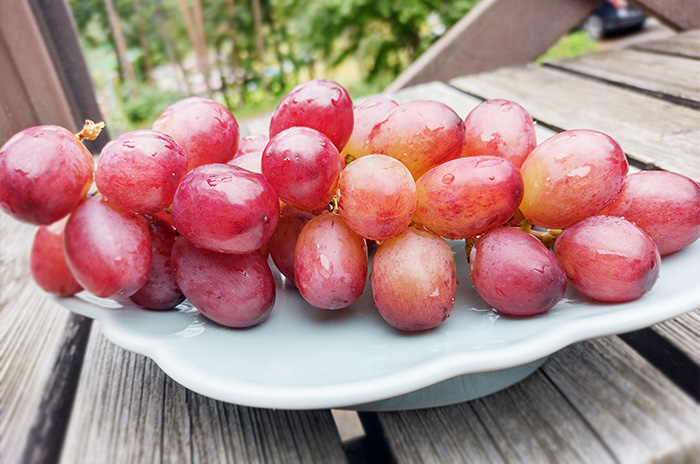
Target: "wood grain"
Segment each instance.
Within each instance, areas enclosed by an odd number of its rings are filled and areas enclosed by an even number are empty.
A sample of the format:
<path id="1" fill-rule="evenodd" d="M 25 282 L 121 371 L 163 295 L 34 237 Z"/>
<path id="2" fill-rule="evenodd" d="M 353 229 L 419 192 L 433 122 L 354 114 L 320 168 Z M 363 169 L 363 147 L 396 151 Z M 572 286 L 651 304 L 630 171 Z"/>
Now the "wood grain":
<path id="1" fill-rule="evenodd" d="M 594 341 L 579 343 L 553 355 L 543 368 L 522 382 L 488 397 L 456 405 L 424 411 L 403 411 L 377 414 L 391 450 L 399 463 L 440 462 L 597 462 L 692 462 L 700 449 L 700 432 L 695 426 L 700 408 L 615 336 Z"/>
<path id="2" fill-rule="evenodd" d="M 37 415 L 45 390 L 45 386 L 51 375 L 58 351 L 64 339 L 64 331 L 69 321 L 70 313 L 51 300 L 31 279 L 29 267 L 29 252 L 36 227 L 15 220 L 0 212 L 0 454 L 4 462 L 18 462 L 25 446 L 25 441 Z"/>
<path id="3" fill-rule="evenodd" d="M 549 66 L 574 72 L 599 79 L 620 86 L 632 88 L 639 91 L 700 110 L 700 60 L 691 60 L 682 57 L 631 50 L 616 50 L 611 51 L 585 55 L 575 58 L 548 62 Z"/>
<path id="4" fill-rule="evenodd" d="M 695 362 L 696 364 L 700 365 L 700 309 L 668 321 L 652 326 L 653 330 L 670 340 Z M 700 378 L 697 382 L 700 383 Z"/>
<path id="5" fill-rule="evenodd" d="M 606 132 L 619 143 L 627 155 L 640 162 L 683 174 L 700 182 L 700 158 L 697 153 L 700 142 L 700 129 L 697 111 L 627 89 L 615 87 L 605 83 L 550 68 L 538 68 L 526 67 L 501 69 L 491 73 L 463 77 L 453 80 L 452 84 L 460 89 L 485 99 L 504 98 L 518 102 L 537 120 L 547 125 L 561 129 L 587 128 Z"/>
<path id="6" fill-rule="evenodd" d="M 346 460 L 330 411 L 288 411 L 247 408 L 212 400 L 190 391 L 171 380 L 150 359 L 125 351 L 106 340 L 99 330 L 93 328 L 61 459 L 66 464 L 82 463 L 223 462 L 270 462 L 309 463 L 342 462 Z"/>
<path id="7" fill-rule="evenodd" d="M 693 59 L 700 59 L 700 30 L 695 30 L 675 35 L 665 39 L 654 41 L 643 42 L 632 46 L 635 49 L 680 56 Z"/>

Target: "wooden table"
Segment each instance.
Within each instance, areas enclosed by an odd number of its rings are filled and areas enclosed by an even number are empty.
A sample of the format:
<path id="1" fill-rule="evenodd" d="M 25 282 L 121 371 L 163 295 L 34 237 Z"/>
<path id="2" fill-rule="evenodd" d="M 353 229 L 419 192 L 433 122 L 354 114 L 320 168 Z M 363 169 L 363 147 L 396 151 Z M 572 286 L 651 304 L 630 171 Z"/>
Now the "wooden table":
<path id="1" fill-rule="evenodd" d="M 578 343 L 553 355 L 541 369 L 521 383 L 485 398 L 447 407 L 415 411 L 359 414 L 365 434 L 343 443 L 330 410 L 300 411 L 264 410 L 222 403 L 189 391 L 168 378 L 150 359 L 124 351 L 105 340 L 97 324 L 68 312 L 46 296 L 30 279 L 28 256 L 34 229 L 3 215 L 0 219 L 0 456 L 3 463 L 60 461 L 65 463 L 184 462 L 416 462 L 700 462 L 700 313 L 696 311 L 644 330 Z M 700 32 L 695 31 L 634 48 L 550 63 L 542 67 L 513 68 L 455 79 L 450 85 L 434 83 L 404 89 L 395 95 L 396 100 L 435 99 L 450 104 L 463 118 L 482 99 L 505 98 L 520 102 L 537 120 L 541 139 L 563 129 L 586 128 L 602 130 L 617 139 L 635 167 L 673 170 L 700 181 Z"/>

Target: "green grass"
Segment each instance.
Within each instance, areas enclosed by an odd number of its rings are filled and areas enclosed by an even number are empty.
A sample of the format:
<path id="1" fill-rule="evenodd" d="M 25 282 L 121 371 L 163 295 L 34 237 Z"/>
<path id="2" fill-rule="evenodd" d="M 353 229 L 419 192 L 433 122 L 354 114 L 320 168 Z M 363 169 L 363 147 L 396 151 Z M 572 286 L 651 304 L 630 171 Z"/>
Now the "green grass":
<path id="1" fill-rule="evenodd" d="M 560 58 L 570 58 L 598 51 L 600 46 L 597 41 L 590 38 L 582 31 L 575 31 L 563 37 L 541 56 L 535 62 L 536 65 L 540 65 L 545 61 Z"/>

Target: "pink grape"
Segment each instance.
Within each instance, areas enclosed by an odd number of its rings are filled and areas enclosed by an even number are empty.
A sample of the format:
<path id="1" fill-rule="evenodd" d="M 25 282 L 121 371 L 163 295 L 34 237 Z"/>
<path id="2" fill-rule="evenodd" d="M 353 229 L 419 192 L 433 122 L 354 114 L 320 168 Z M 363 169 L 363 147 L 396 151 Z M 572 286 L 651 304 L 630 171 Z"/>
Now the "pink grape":
<path id="1" fill-rule="evenodd" d="M 119 135 L 106 144 L 102 150 L 98 161 L 95 180 L 98 189 L 104 197 L 132 211 L 143 214 L 155 213 L 163 210 L 170 206 L 176 190 L 187 169 L 187 155 L 181 146 L 170 136 L 151 130 L 137 130 Z"/>
<path id="2" fill-rule="evenodd" d="M 582 129 L 562 132 L 544 141 L 530 153 L 521 167 L 525 190 L 520 210 L 528 221 L 543 228 L 565 228 L 599 212 L 614 200 L 620 191 L 629 168 L 623 151 L 613 139 L 598 131 Z"/>
<path id="3" fill-rule="evenodd" d="M 67 221 L 67 217 L 47 226 L 43 225 L 39 227 L 35 235 L 30 255 L 30 270 L 35 281 L 44 291 L 62 296 L 71 296 L 83 290 L 82 286 L 78 283 L 70 270 L 66 261 L 63 246 L 64 227 Z"/>
<path id="4" fill-rule="evenodd" d="M 120 206 L 97 195 L 85 199 L 68 218 L 64 233 L 64 247 L 67 263 L 77 281 L 88 291 L 99 297 L 108 298 L 116 298 L 129 297 L 141 288 L 146 282 L 150 271 L 152 258 L 151 243 L 148 227 L 142 218 Z"/>
<path id="5" fill-rule="evenodd" d="M 401 161 L 411 172 L 415 180 L 434 166 L 459 157 L 465 144 L 464 125 L 460 117 L 447 105 L 433 101 L 414 101 L 402 105 L 390 112 L 383 120 L 373 127 L 366 141 L 365 152 L 375 154 L 384 154 Z"/>
<path id="6" fill-rule="evenodd" d="M 353 107 L 352 102 L 346 90 L 336 82 L 320 79 L 315 79 L 300 84 L 290 91 L 278 104 L 271 118 L 269 134 L 271 139 L 281 132 L 293 127 L 302 126 L 315 129 L 322 133 L 329 138 L 338 151 L 342 150 L 353 130 Z"/>
<path id="7" fill-rule="evenodd" d="M 143 307 L 154 310 L 167 310 L 173 308 L 186 299 L 178 286 L 176 281 L 171 258 L 172 249 L 177 237 L 174 228 L 164 220 L 154 216 L 146 216 L 145 219 L 149 227 L 152 249 L 152 265 L 146 283 L 134 294 L 129 298 L 135 303 Z"/>
<path id="8" fill-rule="evenodd" d="M 253 134 L 240 139 L 237 150 L 232 160 L 237 158 L 240 156 L 251 153 L 256 153 L 260 155 L 269 141 L 269 136 L 265 134 Z"/>
<path id="9" fill-rule="evenodd" d="M 465 146 L 461 156 L 497 156 L 512 162 L 515 166 L 520 167 L 527 156 L 537 145 L 534 122 L 525 109 L 516 103 L 508 100 L 497 99 L 483 102 L 473 109 L 465 119 Z"/>
<path id="10" fill-rule="evenodd" d="M 258 249 L 273 235 L 279 216 L 279 200 L 274 190 L 263 176 L 235 166 L 215 163 L 198 167 L 188 173 L 183 179 L 174 197 L 172 211 L 173 224 L 180 234 L 184 236 L 196 246 L 224 253 L 248 253 Z"/>
<path id="11" fill-rule="evenodd" d="M 284 202 L 305 210 L 311 210 L 323 207 L 329 203 L 335 193 L 338 179 L 343 166 L 338 151 L 328 138 L 317 130 L 306 127 L 292 127 L 274 136 L 264 150 L 262 158 L 262 172 Z"/>
<path id="12" fill-rule="evenodd" d="M 423 331 L 437 327 L 449 317 L 455 301 L 457 281 L 455 263 L 451 248 L 442 238 L 426 230 L 410 227 L 398 236 L 387 239 L 377 250 L 373 259 L 371 281 L 374 302 L 381 316 L 392 326 L 403 331 Z"/>
<path id="13" fill-rule="evenodd" d="M 366 281 L 368 266 L 367 246 L 365 240 L 350 229 L 339 215 L 331 213 L 324 213 L 310 221 L 299 234 L 295 248 L 294 261 L 295 284 L 303 298 L 314 307 L 333 310 L 347 307 L 359 298 L 363 291 Z"/>
<path id="14" fill-rule="evenodd" d="M 517 167 L 505 159 L 491 156 L 477 156 L 456 159 L 435 167 L 420 177 L 416 183 L 418 199 L 415 220 L 436 234 L 452 239 L 471 237 L 487 232 L 503 224 L 511 218 L 520 204 L 523 194 L 523 180 Z"/>
<path id="15" fill-rule="evenodd" d="M 261 165 L 262 161 L 262 152 L 250 152 L 248 153 L 244 153 L 229 161 L 227 164 L 234 166 L 240 167 L 252 172 L 262 174 L 262 169 Z"/>
<path id="16" fill-rule="evenodd" d="M 531 316 L 543 313 L 555 306 L 565 293 L 567 282 L 566 275 L 553 254 L 537 239 L 525 231 L 514 228 L 499 228 L 479 238 L 470 252 L 470 277 L 479 295 L 490 305 L 503 314 L 514 316 Z"/>
<path id="17" fill-rule="evenodd" d="M 375 97 L 367 100 L 354 109 L 354 127 L 351 135 L 341 152 L 341 156 L 352 155 L 355 159 L 372 153 L 365 151 L 365 142 L 374 126 L 380 122 L 393 110 L 399 106 L 394 100 L 384 97 Z"/>
<path id="18" fill-rule="evenodd" d="M 621 216 L 637 225 L 649 235 L 658 247 L 660 255 L 663 256 L 685 248 L 700 237 L 700 186 L 690 179 L 679 174 L 662 171 L 642 171 L 627 176 L 621 191 L 613 203 L 599 213 L 606 215 Z"/>
<path id="19" fill-rule="evenodd" d="M 201 165 L 212 163 L 224 163 L 232 159 L 236 153 L 239 141 L 239 126 L 233 114 L 223 105 L 213 100 L 197 97 L 190 97 L 175 103 L 164 110 L 152 125 L 152 129 L 169 135 L 180 144 L 188 155 L 187 172 Z"/>
<path id="20" fill-rule="evenodd" d="M 593 299 L 610 302 L 623 302 L 637 299 L 649 291 L 657 280 L 661 262 L 658 250 L 652 239 L 642 230 L 623 218 L 611 216 L 594 216 L 585 219 L 565 230 L 557 237 L 554 247 L 555 254 L 566 273 L 569 281 L 579 292 Z"/>
<path id="21" fill-rule="evenodd" d="M 65 128 L 57 126 L 37 126 L 25 129 L 12 136 L 0 149 L 0 209 L 18 220 L 39 225 L 51 224 L 68 215 L 84 198 L 92 184 L 94 165 L 93 157 L 76 136 Z"/>
<path id="22" fill-rule="evenodd" d="M 399 234 L 410 224 L 416 209 L 416 185 L 409 170 L 399 161 L 384 155 L 368 155 L 351 162 L 341 173 L 339 183 L 339 212 L 350 228 L 363 237 L 380 241 Z"/>
<path id="23" fill-rule="evenodd" d="M 315 217 L 311 213 L 300 211 L 294 211 L 281 216 L 279 220 L 274 234 L 267 243 L 270 255 L 279 271 L 294 285 L 295 280 L 294 275 L 294 254 L 297 241 L 299 234 L 306 224 Z"/>
<path id="24" fill-rule="evenodd" d="M 177 283 L 189 301 L 207 318 L 226 327 L 245 328 L 254 326 L 265 320 L 273 308 L 275 300 L 275 284 L 272 272 L 264 257 L 257 251 L 245 254 L 231 254 L 221 253 L 196 247 L 181 236 L 173 245 L 172 260 Z"/>

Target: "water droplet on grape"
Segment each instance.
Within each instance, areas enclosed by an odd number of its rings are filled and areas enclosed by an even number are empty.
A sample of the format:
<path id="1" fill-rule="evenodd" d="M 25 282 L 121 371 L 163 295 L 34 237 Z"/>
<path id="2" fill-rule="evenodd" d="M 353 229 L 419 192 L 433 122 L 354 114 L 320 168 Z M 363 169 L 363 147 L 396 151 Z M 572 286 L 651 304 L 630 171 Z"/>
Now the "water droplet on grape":
<path id="1" fill-rule="evenodd" d="M 125 141 L 121 144 L 124 148 L 133 149 L 135 148 L 135 143 L 132 141 Z"/>
<path id="2" fill-rule="evenodd" d="M 449 185 L 450 184 L 454 181 L 455 177 L 453 174 L 445 174 L 442 179 L 442 182 Z"/>
<path id="3" fill-rule="evenodd" d="M 207 180 L 208 185 L 212 187 L 216 187 L 218 184 L 223 183 L 230 183 L 232 180 L 232 176 L 210 176 Z"/>

